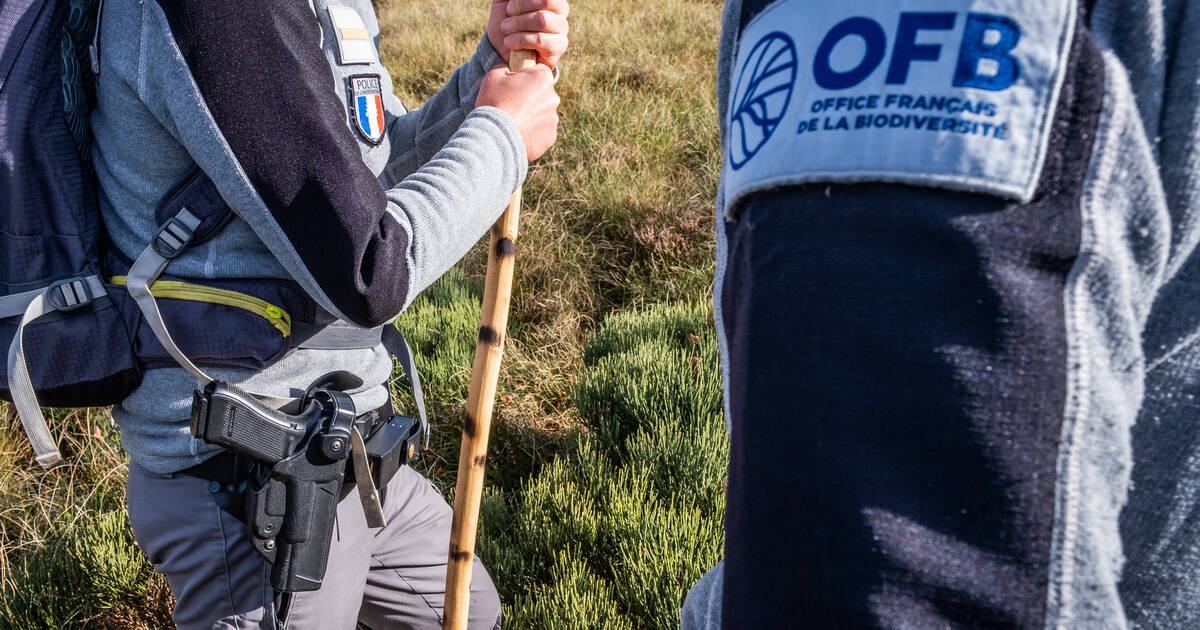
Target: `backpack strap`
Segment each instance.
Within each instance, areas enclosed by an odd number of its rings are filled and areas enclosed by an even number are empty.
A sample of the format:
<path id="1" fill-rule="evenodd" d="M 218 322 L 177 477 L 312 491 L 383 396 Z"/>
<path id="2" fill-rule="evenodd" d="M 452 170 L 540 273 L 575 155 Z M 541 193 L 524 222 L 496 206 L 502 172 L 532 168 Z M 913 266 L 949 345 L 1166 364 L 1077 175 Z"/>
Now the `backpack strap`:
<path id="1" fill-rule="evenodd" d="M 155 337 L 168 353 L 180 366 L 205 385 L 215 380 L 193 363 L 174 341 L 166 326 L 155 298 L 150 289 L 170 261 L 184 251 L 192 242 L 201 224 L 201 220 L 184 206 L 177 214 L 166 221 L 160 228 L 158 233 L 138 257 L 127 274 L 126 287 Z M 265 405 L 280 409 L 298 400 L 246 391 Z"/>
<path id="2" fill-rule="evenodd" d="M 214 380 L 193 363 L 176 344 L 167 329 L 156 301 L 149 288 L 155 282 L 170 261 L 181 253 L 190 244 L 201 221 L 185 207 L 180 212 L 161 226 L 158 234 L 151 240 L 151 244 L 140 254 L 127 274 L 127 289 L 144 316 L 147 324 L 164 348 L 178 364 L 203 383 L 208 384 Z"/>
<path id="3" fill-rule="evenodd" d="M 71 280 L 61 283 L 55 283 L 40 286 L 35 289 L 13 294 L 0 296 L 0 319 L 22 316 L 35 298 L 47 292 L 47 290 L 57 285 L 73 282 L 85 282 L 84 293 L 91 294 L 91 285 L 90 281 L 91 277 Z M 62 299 L 65 305 L 65 294 Z M 74 299 L 74 292 L 71 297 Z"/>
<path id="4" fill-rule="evenodd" d="M 146 324 L 159 342 L 176 363 L 206 386 L 214 380 L 202 370 L 179 348 L 167 328 L 151 288 L 170 262 L 191 245 L 203 243 L 216 235 L 233 219 L 234 214 L 221 197 L 214 183 L 197 167 L 168 193 L 156 209 L 155 214 L 160 223 L 159 231 L 136 259 L 126 275 L 126 289 L 143 315 Z M 265 404 L 279 409 L 291 403 L 293 399 L 248 392 Z"/>
<path id="5" fill-rule="evenodd" d="M 160 313 L 151 289 L 170 261 L 191 245 L 199 244 L 212 238 L 232 220 L 234 215 L 209 177 L 197 168 L 169 193 L 155 211 L 161 226 L 158 233 L 133 264 L 127 275 L 127 288 L 156 338 L 172 358 L 182 367 L 205 384 L 214 380 L 191 361 L 173 340 Z M 301 349 L 349 350 L 373 348 L 382 343 L 390 354 L 396 356 L 411 384 L 427 448 L 429 439 L 428 419 L 412 351 L 394 324 L 371 329 L 340 326 L 320 326 L 309 323 L 293 321 L 291 325 L 292 348 Z M 274 397 L 248 392 L 266 404 L 279 408 L 295 400 Z"/>
<path id="6" fill-rule="evenodd" d="M 127 274 L 127 289 L 144 316 L 146 323 L 162 346 L 179 365 L 206 385 L 214 380 L 190 360 L 174 341 L 164 321 L 151 288 L 171 260 L 176 257 L 192 243 L 202 221 L 186 207 L 182 207 L 177 214 L 166 221 L 146 249 L 140 254 Z M 301 338 L 293 347 L 315 349 L 349 349 L 370 348 L 382 342 L 388 352 L 397 358 L 411 385 L 427 447 L 429 438 L 427 414 L 411 348 L 393 324 L 371 329 L 326 326 L 322 327 L 299 323 L 293 323 L 293 334 Z M 276 397 L 253 392 L 247 392 L 269 406 L 281 408 L 291 403 L 296 399 Z"/>
<path id="7" fill-rule="evenodd" d="M 383 327 L 382 334 L 382 342 L 385 348 L 390 354 L 395 356 L 408 379 L 412 390 L 414 402 L 417 408 L 423 434 L 423 448 L 428 450 L 430 438 L 429 424 L 419 376 L 411 348 L 399 330 L 393 324 L 388 324 Z"/>
<path id="8" fill-rule="evenodd" d="M 23 344 L 25 327 L 47 314 L 82 308 L 107 295 L 102 278 L 94 275 L 58 282 L 46 287 L 0 297 L 0 318 L 22 316 L 9 348 L 8 359 L 9 388 L 17 411 L 40 465 L 49 468 L 60 465 L 63 460 L 41 411 L 29 373 Z M 173 340 L 150 288 L 162 273 L 169 262 L 191 244 L 201 221 L 185 207 L 163 225 L 149 246 L 140 254 L 127 274 L 127 288 L 157 340 L 179 365 L 204 384 L 214 381 L 186 355 Z M 324 326 L 296 323 L 299 340 L 293 347 L 316 349 L 349 349 L 368 348 L 382 343 L 389 354 L 395 356 L 410 383 L 424 438 L 424 447 L 428 448 L 430 438 L 429 423 L 421 385 L 412 350 L 400 332 L 392 324 L 373 329 Z M 293 403 L 295 399 L 248 392 L 265 404 L 278 409 Z"/>
<path id="9" fill-rule="evenodd" d="M 302 349 L 344 350 L 373 348 L 380 345 L 385 327 L 368 329 L 340 326 L 322 326 L 305 322 L 291 321 L 291 348 Z"/>
<path id="10" fill-rule="evenodd" d="M 7 363 L 9 387 L 13 402 L 36 455 L 37 462 L 44 468 L 51 468 L 62 463 L 62 458 L 39 406 L 28 369 L 23 342 L 24 332 L 27 326 L 45 315 L 57 312 L 66 312 L 82 308 L 107 295 L 104 285 L 99 276 L 95 275 L 53 283 L 48 288 L 0 297 L 0 317 L 22 316 L 9 348 Z"/>

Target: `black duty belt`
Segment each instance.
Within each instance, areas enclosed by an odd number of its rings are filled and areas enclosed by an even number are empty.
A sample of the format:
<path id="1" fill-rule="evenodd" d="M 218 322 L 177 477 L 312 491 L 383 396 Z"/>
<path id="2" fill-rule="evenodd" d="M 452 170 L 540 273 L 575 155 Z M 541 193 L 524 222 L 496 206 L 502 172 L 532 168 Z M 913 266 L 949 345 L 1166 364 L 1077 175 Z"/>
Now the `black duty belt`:
<path id="1" fill-rule="evenodd" d="M 256 463 L 248 457 L 242 456 L 227 450 L 223 451 L 199 464 L 183 470 L 177 473 L 211 482 L 209 490 L 215 495 L 233 493 L 241 481 L 253 472 Z M 393 408 L 390 401 L 380 407 L 357 417 L 355 422 L 356 426 L 365 427 L 363 433 L 368 439 L 393 416 Z M 225 505 L 227 501 L 218 495 L 217 501 L 232 514 L 241 518 L 242 511 L 241 506 Z M 346 480 L 347 485 L 355 481 L 351 473 Z"/>

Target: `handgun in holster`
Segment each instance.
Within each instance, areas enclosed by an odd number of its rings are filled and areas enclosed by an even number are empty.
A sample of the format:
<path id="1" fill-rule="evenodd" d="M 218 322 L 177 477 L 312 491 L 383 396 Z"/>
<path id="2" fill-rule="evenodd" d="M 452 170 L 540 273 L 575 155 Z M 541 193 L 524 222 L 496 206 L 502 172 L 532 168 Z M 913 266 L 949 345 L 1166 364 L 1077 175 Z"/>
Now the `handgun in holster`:
<path id="1" fill-rule="evenodd" d="M 375 413 L 357 416 L 344 379 L 326 377 L 318 380 L 302 397 L 299 414 L 288 414 L 263 404 L 251 395 L 219 381 L 195 392 L 191 420 L 192 435 L 250 460 L 241 467 L 228 496 L 236 497 L 223 507 L 246 522 L 254 548 L 272 564 L 272 586 L 281 593 L 318 590 L 325 574 L 337 507 L 346 480 L 353 439 L 368 436 L 364 445 L 366 465 L 359 461 L 360 468 L 369 468 L 373 488 L 383 488 L 394 473 L 414 455 L 420 424 L 410 418 L 395 415 L 387 422 L 377 422 Z"/>

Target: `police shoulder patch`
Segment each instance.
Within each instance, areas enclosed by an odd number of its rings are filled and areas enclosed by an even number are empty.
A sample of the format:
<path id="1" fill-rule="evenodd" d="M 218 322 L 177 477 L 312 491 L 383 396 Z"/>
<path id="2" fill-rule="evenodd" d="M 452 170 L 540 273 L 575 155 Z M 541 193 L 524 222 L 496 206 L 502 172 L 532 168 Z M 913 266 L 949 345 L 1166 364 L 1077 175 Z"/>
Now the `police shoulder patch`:
<path id="1" fill-rule="evenodd" d="M 382 142 L 385 132 L 385 118 L 382 100 L 382 82 L 379 74 L 365 74 L 349 76 L 350 110 L 352 126 L 364 140 L 373 145 L 378 145 Z"/>
<path id="2" fill-rule="evenodd" d="M 883 181 L 938 186 L 989 193 L 1022 201 L 1032 199 L 1042 165 L 1075 26 L 1076 0 L 915 0 L 901 4 L 886 0 L 841 0 L 832 4 L 778 0 L 747 23 L 740 37 L 730 88 L 723 174 L 726 208 L 753 192 L 783 185 L 820 181 Z"/>
<path id="3" fill-rule="evenodd" d="M 353 8 L 342 6 L 329 6 L 327 10 L 338 46 L 338 53 L 339 63 L 343 65 L 356 64 L 368 64 L 376 61 L 377 56 L 374 46 L 361 16 Z"/>

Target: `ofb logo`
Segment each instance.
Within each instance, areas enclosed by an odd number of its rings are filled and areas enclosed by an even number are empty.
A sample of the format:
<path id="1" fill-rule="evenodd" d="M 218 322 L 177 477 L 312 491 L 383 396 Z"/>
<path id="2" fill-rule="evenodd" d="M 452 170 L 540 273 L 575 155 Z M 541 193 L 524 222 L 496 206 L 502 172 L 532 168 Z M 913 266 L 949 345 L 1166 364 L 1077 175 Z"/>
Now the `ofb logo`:
<path id="1" fill-rule="evenodd" d="M 766 35 L 754 46 L 743 65 L 733 92 L 728 142 L 732 169 L 738 170 L 751 160 L 770 138 L 784 117 L 792 95 L 797 74 L 797 54 L 793 39 L 783 32 L 775 31 Z"/>

